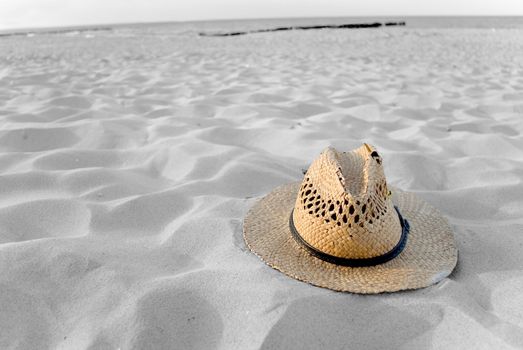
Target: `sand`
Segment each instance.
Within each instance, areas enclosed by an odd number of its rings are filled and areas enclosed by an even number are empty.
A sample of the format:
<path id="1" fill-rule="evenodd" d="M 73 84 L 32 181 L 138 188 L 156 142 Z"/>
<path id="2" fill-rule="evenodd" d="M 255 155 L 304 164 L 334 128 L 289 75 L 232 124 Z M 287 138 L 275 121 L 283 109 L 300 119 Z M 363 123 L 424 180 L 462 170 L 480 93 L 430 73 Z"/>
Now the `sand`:
<path id="1" fill-rule="evenodd" d="M 87 32 L 0 38 L 0 349 L 514 349 L 523 347 L 523 179 L 523 30 L 385 28 L 374 30 L 330 30 L 257 34 L 231 38 L 199 38 L 196 31 L 172 32 L 165 26 L 119 29 L 110 33 Z M 242 237 L 242 218 L 256 200 L 280 184 L 301 180 L 302 170 L 328 145 L 347 151 L 364 142 L 374 144 L 381 152 L 389 183 L 415 193 L 444 212 L 454 230 L 460 254 L 457 270 L 441 283 L 422 290 L 372 296 L 338 293 L 296 281 L 268 267 L 247 249 Z"/>

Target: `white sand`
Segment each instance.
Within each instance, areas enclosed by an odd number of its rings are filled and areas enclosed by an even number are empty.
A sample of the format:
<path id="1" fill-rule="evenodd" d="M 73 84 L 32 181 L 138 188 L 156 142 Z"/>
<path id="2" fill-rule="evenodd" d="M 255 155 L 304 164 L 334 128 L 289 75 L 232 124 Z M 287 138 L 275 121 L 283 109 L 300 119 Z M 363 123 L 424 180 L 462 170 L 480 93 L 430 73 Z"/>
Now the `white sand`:
<path id="1" fill-rule="evenodd" d="M 137 37 L 128 32 L 0 38 L 0 349 L 445 349 L 523 349 L 523 34 L 521 30 L 448 30 L 393 28 L 375 30 L 280 32 L 228 38 L 200 38 L 191 33 L 155 35 L 154 28 Z M 440 284 L 417 291 L 371 296 L 338 293 L 300 283 L 266 266 L 244 246 L 241 221 L 252 204 L 275 186 L 300 179 L 301 171 L 328 144 L 347 151 L 365 142 L 375 144 L 382 153 L 389 182 L 417 194 L 444 212 L 454 229 L 460 252 L 457 270 Z"/>

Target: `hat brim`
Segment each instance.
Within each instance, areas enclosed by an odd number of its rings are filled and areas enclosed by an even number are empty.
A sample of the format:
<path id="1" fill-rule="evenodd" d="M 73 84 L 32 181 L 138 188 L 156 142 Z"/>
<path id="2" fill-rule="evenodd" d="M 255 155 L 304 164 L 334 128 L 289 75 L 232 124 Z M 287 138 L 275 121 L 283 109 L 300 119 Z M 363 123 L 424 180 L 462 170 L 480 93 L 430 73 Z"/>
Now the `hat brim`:
<path id="1" fill-rule="evenodd" d="M 244 219 L 244 239 L 250 250 L 270 266 L 293 278 L 317 286 L 339 291 L 368 294 L 422 288 L 439 282 L 451 273 L 457 262 L 457 250 L 452 231 L 447 221 L 438 210 L 415 195 L 389 186 L 393 193 L 392 200 L 410 225 L 410 230 L 406 247 L 399 256 L 385 263 L 368 267 L 349 267 L 332 264 L 313 256 L 295 241 L 289 227 L 289 217 L 294 205 L 301 184 L 297 182 L 278 187 L 261 199 L 253 206 Z"/>

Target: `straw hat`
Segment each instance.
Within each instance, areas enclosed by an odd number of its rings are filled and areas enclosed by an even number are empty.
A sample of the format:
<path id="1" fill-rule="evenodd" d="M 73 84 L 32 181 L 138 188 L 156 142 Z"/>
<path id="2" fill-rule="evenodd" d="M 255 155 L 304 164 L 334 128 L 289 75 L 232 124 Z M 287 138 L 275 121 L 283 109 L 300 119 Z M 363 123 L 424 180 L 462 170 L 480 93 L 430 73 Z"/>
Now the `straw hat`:
<path id="1" fill-rule="evenodd" d="M 416 196 L 387 185 L 380 156 L 372 146 L 366 144 L 350 152 L 340 152 L 328 147 L 309 167 L 302 182 L 291 183 L 277 188 L 256 203 L 246 216 L 244 222 L 244 238 L 249 248 L 270 266 L 293 278 L 318 286 L 340 291 L 359 293 L 377 293 L 422 288 L 439 282 L 451 273 L 457 262 L 457 251 L 452 231 L 446 220 L 439 211 Z"/>

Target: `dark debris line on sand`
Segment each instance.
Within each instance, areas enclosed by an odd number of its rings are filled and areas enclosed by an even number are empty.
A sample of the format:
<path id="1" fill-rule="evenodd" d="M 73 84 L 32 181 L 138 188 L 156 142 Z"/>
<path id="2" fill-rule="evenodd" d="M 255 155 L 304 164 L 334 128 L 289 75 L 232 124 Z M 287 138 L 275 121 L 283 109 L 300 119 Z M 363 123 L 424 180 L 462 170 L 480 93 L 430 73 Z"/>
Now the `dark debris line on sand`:
<path id="1" fill-rule="evenodd" d="M 303 26 L 279 27 L 268 29 L 262 29 L 247 31 L 230 32 L 222 33 L 210 33 L 200 32 L 199 35 L 202 36 L 216 37 L 233 36 L 243 35 L 256 33 L 271 32 L 281 31 L 298 30 L 325 29 L 347 29 L 370 28 L 375 28 L 383 26 L 405 26 L 405 22 L 387 22 L 383 24 L 378 22 L 372 23 L 349 24 L 333 25 L 325 25 Z"/>

